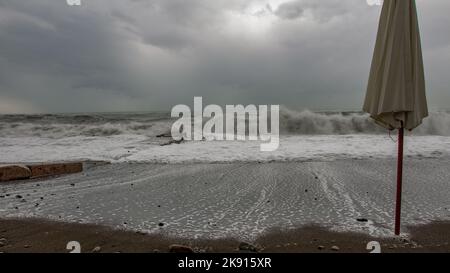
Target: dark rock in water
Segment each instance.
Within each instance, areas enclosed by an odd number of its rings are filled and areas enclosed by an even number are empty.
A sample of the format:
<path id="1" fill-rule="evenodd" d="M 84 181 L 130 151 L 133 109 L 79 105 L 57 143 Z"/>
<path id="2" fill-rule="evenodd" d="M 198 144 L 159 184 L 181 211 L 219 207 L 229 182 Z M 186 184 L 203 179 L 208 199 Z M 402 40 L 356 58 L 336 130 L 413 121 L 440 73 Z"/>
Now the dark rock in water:
<path id="1" fill-rule="evenodd" d="M 368 222 L 368 219 L 364 218 L 358 218 L 357 221 L 360 222 Z"/>
<path id="2" fill-rule="evenodd" d="M 69 184 L 72 186 L 75 186 L 75 184 L 73 183 Z"/>
<path id="3" fill-rule="evenodd" d="M 20 195 L 19 195 L 14 196 L 18 199 L 22 199 L 23 197 Z"/>
<path id="4" fill-rule="evenodd" d="M 169 252 L 172 253 L 194 253 L 193 249 L 190 247 L 182 245 L 176 245 L 174 244 L 169 246 Z"/>
<path id="5" fill-rule="evenodd" d="M 165 224 L 161 222 L 157 225 L 160 227 L 163 227 L 164 225 Z"/>
<path id="6" fill-rule="evenodd" d="M 160 146 L 168 146 L 174 144 L 180 144 L 184 142 L 184 138 L 180 139 L 182 140 L 172 140 L 166 143 L 160 144 Z"/>
<path id="7" fill-rule="evenodd" d="M 257 247 L 248 243 L 242 242 L 241 242 L 238 247 L 239 251 L 246 251 L 253 252 L 257 252 L 259 251 Z"/>
<path id="8" fill-rule="evenodd" d="M 158 138 L 168 138 L 172 137 L 171 133 L 169 132 L 170 133 L 165 133 L 155 136 Z"/>

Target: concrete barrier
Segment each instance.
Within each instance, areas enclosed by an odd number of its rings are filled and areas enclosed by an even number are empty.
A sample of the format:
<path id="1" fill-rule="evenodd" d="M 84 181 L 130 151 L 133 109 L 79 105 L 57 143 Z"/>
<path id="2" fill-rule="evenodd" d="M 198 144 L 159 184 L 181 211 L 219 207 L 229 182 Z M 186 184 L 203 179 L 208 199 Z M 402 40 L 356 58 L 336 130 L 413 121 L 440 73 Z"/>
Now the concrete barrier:
<path id="1" fill-rule="evenodd" d="M 31 171 L 27 166 L 21 165 L 0 165 L 0 182 L 10 181 L 14 180 L 18 180 L 27 179 L 31 177 Z"/>
<path id="2" fill-rule="evenodd" d="M 40 164 L 30 165 L 26 166 L 31 170 L 31 178 L 37 178 L 58 175 L 78 173 L 83 171 L 83 163 L 79 162 L 75 162 L 73 163 L 62 163 L 44 164 Z"/>

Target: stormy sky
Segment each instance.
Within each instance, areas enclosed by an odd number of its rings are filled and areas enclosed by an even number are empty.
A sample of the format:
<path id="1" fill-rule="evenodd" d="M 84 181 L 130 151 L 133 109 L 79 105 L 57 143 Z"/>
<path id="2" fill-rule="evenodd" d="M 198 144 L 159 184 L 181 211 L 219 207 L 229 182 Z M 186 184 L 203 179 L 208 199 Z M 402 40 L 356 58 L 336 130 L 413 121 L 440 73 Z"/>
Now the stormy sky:
<path id="1" fill-rule="evenodd" d="M 67 5 L 65 0 L 0 0 L 0 113 L 146 111 L 159 110 L 168 111 L 176 104 L 192 104 L 194 96 L 203 96 L 205 104 L 281 104 L 293 109 L 334 110 L 361 110 L 381 7 L 368 5 L 366 0 L 84 0 L 80 7 Z M 431 109 L 450 109 L 450 36 L 447 31 L 450 27 L 450 0 L 417 0 L 421 25 L 429 102 Z"/>

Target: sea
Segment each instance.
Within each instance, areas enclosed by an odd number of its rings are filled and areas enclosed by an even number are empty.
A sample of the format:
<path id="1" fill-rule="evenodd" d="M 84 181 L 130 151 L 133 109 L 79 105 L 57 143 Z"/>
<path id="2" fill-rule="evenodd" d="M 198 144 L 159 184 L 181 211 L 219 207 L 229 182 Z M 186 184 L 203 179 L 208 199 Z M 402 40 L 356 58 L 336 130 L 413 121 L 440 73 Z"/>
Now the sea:
<path id="1" fill-rule="evenodd" d="M 99 113 L 14 115 L 0 115 L 0 163 L 23 163 L 84 160 L 107 161 L 112 163 L 131 162 L 164 163 L 192 163 L 304 161 L 380 158 L 396 157 L 397 138 L 395 130 L 391 132 L 375 124 L 368 115 L 360 112 L 330 112 L 298 111 L 282 108 L 280 112 L 280 145 L 277 151 L 269 152 L 260 151 L 261 141 L 184 141 L 180 143 L 174 143 L 170 135 L 172 125 L 176 119 L 170 117 L 169 112 Z M 432 112 L 421 126 L 412 132 L 407 132 L 405 151 L 406 157 L 422 157 L 427 158 L 446 157 L 450 155 L 450 112 L 446 111 Z"/>

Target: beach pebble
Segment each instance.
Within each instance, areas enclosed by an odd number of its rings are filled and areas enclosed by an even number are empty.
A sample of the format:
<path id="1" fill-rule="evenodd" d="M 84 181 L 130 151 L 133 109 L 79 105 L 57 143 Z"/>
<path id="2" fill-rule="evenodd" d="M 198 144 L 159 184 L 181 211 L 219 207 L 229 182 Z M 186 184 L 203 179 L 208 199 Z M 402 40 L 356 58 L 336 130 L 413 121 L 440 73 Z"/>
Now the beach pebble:
<path id="1" fill-rule="evenodd" d="M 338 251 L 341 249 L 337 246 L 332 246 L 331 249 L 333 251 Z"/>
<path id="2" fill-rule="evenodd" d="M 24 248 L 31 248 L 31 245 L 24 245 Z"/>
<path id="3" fill-rule="evenodd" d="M 23 197 L 20 195 L 19 195 L 14 196 L 18 199 L 22 199 Z"/>
<path id="4" fill-rule="evenodd" d="M 6 238 L 1 238 L 0 241 L 0 247 L 3 247 L 7 245 L 7 243 L 8 243 Z"/>
<path id="5" fill-rule="evenodd" d="M 161 222 L 157 225 L 160 227 L 163 227 L 164 225 L 165 224 Z"/>
<path id="6" fill-rule="evenodd" d="M 357 221 L 360 222 L 368 222 L 368 219 L 364 218 L 358 218 Z"/>
<path id="7" fill-rule="evenodd" d="M 174 244 L 169 246 L 169 252 L 172 253 L 194 253 L 193 249 L 187 246 L 182 245 L 178 245 Z"/>
<path id="8" fill-rule="evenodd" d="M 94 253 L 99 253 L 101 251 L 101 247 L 100 246 L 96 246 L 92 251 Z"/>
<path id="9" fill-rule="evenodd" d="M 255 246 L 248 243 L 242 242 L 241 242 L 238 247 L 239 250 L 242 251 L 258 252 L 258 248 Z"/>
<path id="10" fill-rule="evenodd" d="M 326 248 L 325 247 L 321 245 L 319 247 L 318 245 L 318 250 L 322 250 Z"/>

